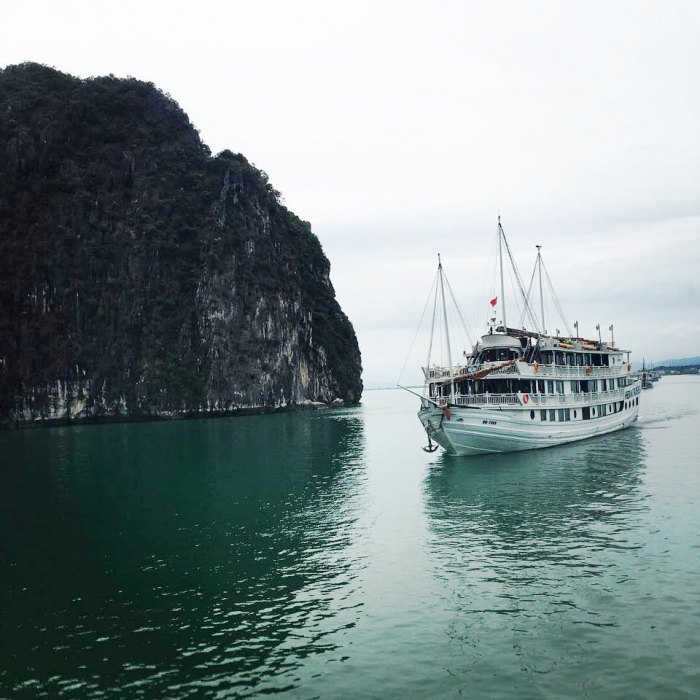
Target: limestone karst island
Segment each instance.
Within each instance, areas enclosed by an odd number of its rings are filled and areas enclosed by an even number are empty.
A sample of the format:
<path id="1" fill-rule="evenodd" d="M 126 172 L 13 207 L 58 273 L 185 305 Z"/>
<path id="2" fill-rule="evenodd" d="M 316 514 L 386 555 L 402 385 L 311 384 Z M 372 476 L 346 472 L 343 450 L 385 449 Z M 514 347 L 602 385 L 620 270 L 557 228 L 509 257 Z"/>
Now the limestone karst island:
<path id="1" fill-rule="evenodd" d="M 23 64 L 0 70 L 0 422 L 17 425 L 79 420 L 105 420 L 212 415 L 292 407 L 315 402 L 359 402 L 362 390 L 360 353 L 353 327 L 337 302 L 329 275 L 330 265 L 309 225 L 284 207 L 266 175 L 240 155 L 225 151 L 213 156 L 176 102 L 148 82 L 110 77 L 81 80 L 37 64 Z"/>

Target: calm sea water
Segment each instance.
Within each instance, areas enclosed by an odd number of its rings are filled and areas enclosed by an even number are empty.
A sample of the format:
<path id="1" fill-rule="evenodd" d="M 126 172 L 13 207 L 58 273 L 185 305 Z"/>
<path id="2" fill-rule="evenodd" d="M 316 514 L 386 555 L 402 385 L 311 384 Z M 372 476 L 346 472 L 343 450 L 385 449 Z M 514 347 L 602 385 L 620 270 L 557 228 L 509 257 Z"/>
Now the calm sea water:
<path id="1" fill-rule="evenodd" d="M 542 451 L 476 458 L 424 454 L 415 398 L 400 391 L 367 391 L 361 406 L 339 410 L 218 420 L 75 427 L 0 433 L 0 697 L 233 698 L 280 692 L 301 697 L 676 698 L 700 696 L 700 378 L 666 377 L 643 394 L 639 426 L 614 435 Z"/>

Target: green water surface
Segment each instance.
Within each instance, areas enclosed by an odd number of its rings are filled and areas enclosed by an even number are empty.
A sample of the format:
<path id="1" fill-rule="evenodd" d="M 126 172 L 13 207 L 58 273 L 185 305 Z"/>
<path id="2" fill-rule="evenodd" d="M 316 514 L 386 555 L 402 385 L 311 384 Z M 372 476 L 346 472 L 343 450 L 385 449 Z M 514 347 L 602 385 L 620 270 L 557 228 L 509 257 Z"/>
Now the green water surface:
<path id="1" fill-rule="evenodd" d="M 291 697 L 678 698 L 700 696 L 700 378 L 665 378 L 642 396 L 639 425 L 620 433 L 548 450 L 473 458 L 424 453 L 415 397 L 399 391 L 367 391 L 361 406 L 334 410 L 226 419 L 70 427 L 0 433 L 0 698 L 233 698 L 285 692 Z"/>

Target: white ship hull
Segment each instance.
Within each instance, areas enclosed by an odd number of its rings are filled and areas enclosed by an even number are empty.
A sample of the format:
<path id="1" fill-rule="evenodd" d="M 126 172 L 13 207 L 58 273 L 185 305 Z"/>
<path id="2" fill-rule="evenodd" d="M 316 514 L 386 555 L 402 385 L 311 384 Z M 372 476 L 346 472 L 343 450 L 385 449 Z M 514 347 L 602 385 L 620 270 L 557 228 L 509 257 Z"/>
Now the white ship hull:
<path id="1" fill-rule="evenodd" d="M 432 405 L 419 411 L 418 416 L 429 437 L 451 454 L 461 456 L 538 449 L 581 440 L 627 428 L 637 420 L 639 407 L 635 401 L 628 406 L 615 413 L 585 420 L 581 419 L 581 410 L 577 411 L 577 417 L 565 422 L 551 421 L 540 421 L 540 408 L 535 411 L 535 420 L 530 418 L 530 409 L 510 408 L 480 408 L 450 407 L 449 419 L 443 410 Z"/>

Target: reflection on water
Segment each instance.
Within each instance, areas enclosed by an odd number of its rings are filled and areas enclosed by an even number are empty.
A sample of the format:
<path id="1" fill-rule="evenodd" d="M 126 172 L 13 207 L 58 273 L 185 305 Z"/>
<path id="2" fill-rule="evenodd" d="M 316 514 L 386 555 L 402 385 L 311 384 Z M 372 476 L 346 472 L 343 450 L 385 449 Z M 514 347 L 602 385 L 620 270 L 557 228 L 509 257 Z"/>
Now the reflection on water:
<path id="1" fill-rule="evenodd" d="M 492 548 L 491 555 L 518 556 L 524 552 L 548 559 L 567 557 L 569 543 L 585 538 L 596 547 L 615 546 L 619 530 L 600 527 L 601 523 L 614 521 L 624 529 L 627 518 L 643 507 L 638 490 L 644 458 L 643 438 L 640 431 L 632 429 L 615 435 L 552 449 L 480 457 L 467 463 L 444 454 L 426 477 L 425 488 L 429 519 L 437 548 L 446 538 L 455 537 L 460 546 L 467 539 Z"/>
<path id="2" fill-rule="evenodd" d="M 445 455 L 432 466 L 424 484 L 432 573 L 441 584 L 444 606 L 452 611 L 445 633 L 454 645 L 473 648 L 474 653 L 461 661 L 468 665 L 453 671 L 475 670 L 484 659 L 499 655 L 503 661 L 515 655 L 518 669 L 548 673 L 564 660 L 585 652 L 586 633 L 571 634 L 571 625 L 616 626 L 615 608 L 604 598 L 633 574 L 620 565 L 622 558 L 628 559 L 632 550 L 641 548 L 637 523 L 647 507 L 640 477 L 645 465 L 644 438 L 640 430 L 632 429 L 612 435 L 554 449 L 483 457 L 468 462 Z"/>
<path id="3" fill-rule="evenodd" d="M 0 476 L 0 523 L 7 574 L 0 583 L 0 598 L 5 632 L 13 643 L 3 650 L 4 673 L 14 694 L 73 697 L 111 687 L 136 697 L 143 692 L 184 697 L 208 690 L 246 692 L 275 686 L 275 677 L 294 669 L 305 656 L 333 648 L 332 633 L 354 624 L 358 612 L 347 602 L 362 568 L 356 507 L 364 492 L 363 425 L 354 410 L 161 424 L 96 426 L 25 432 L 3 438 L 11 467 Z"/>

